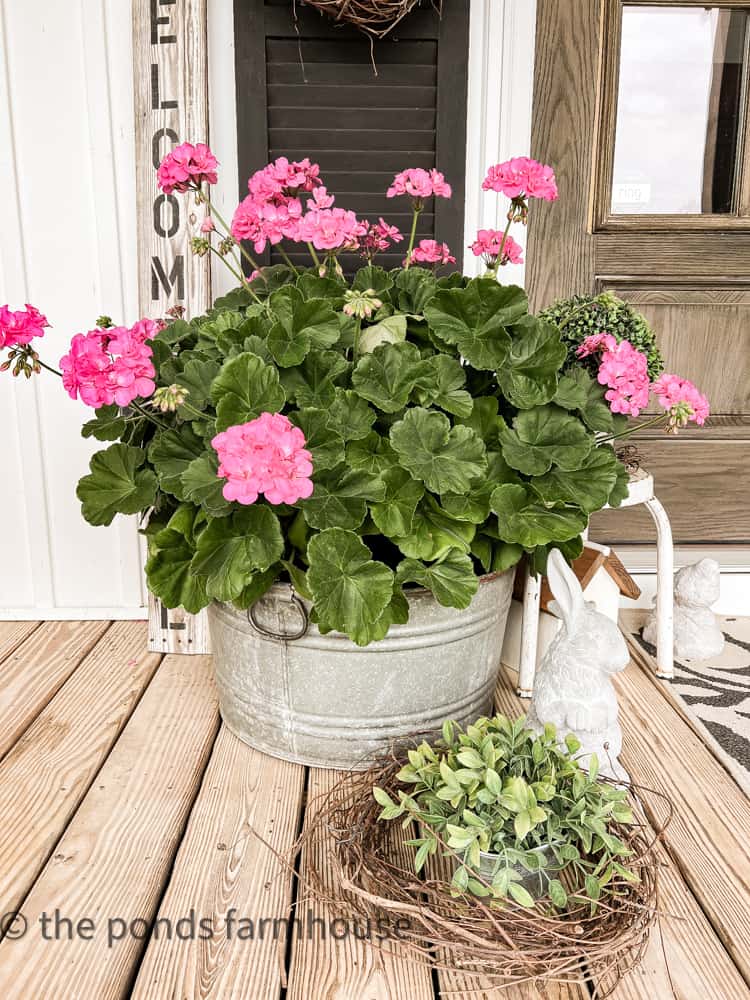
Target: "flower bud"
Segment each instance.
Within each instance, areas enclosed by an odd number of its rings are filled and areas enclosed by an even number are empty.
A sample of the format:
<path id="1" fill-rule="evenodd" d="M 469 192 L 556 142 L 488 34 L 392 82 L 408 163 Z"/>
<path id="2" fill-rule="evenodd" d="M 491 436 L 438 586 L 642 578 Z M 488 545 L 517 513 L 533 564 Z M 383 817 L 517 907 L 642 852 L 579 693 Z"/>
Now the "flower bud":
<path id="1" fill-rule="evenodd" d="M 105 315 L 100 315 L 96 320 L 95 324 L 97 328 L 104 329 L 108 329 L 114 326 L 113 320 L 109 316 Z"/>
<path id="2" fill-rule="evenodd" d="M 189 394 L 188 389 L 176 383 L 166 387 L 161 387 L 156 390 L 152 398 L 152 404 L 155 409 L 159 409 L 162 413 L 175 412 L 179 406 L 183 404 Z"/>

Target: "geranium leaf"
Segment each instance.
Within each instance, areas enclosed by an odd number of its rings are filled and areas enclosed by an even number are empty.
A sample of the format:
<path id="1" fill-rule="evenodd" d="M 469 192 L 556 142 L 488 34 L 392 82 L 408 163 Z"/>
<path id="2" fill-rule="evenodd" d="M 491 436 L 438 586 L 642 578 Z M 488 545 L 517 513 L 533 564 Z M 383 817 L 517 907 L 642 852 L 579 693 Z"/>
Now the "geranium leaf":
<path id="1" fill-rule="evenodd" d="M 531 486 L 541 499 L 548 503 L 563 502 L 574 504 L 588 513 L 592 513 L 605 505 L 617 482 L 619 463 L 610 447 L 596 447 L 586 456 L 579 469 L 566 471 L 554 467 L 542 477 L 534 478 L 531 482 Z"/>
<path id="2" fill-rule="evenodd" d="M 380 503 L 371 503 L 370 508 L 371 516 L 376 525 L 386 536 L 393 537 L 408 535 L 411 531 L 415 511 L 418 503 L 424 495 L 424 486 L 416 481 L 403 468 L 393 467 L 382 473 L 382 481 L 385 487 L 385 499 Z"/>
<path id="3" fill-rule="evenodd" d="M 204 410 L 211 397 L 211 387 L 213 382 L 220 370 L 220 365 L 215 361 L 192 358 L 185 363 L 177 379 L 178 384 L 188 391 L 186 401 L 193 409 Z M 178 412 L 182 417 L 188 412 L 184 407 L 178 407 Z"/>
<path id="4" fill-rule="evenodd" d="M 523 290 L 515 286 L 504 286 L 481 278 L 473 280 L 464 288 L 440 289 L 425 309 L 425 315 L 432 329 L 442 340 L 457 347 L 462 356 L 476 369 L 499 370 L 506 361 L 511 345 L 511 338 L 506 328 L 527 313 L 527 299 Z"/>
<path id="5" fill-rule="evenodd" d="M 616 474 L 616 480 L 609 497 L 608 502 L 611 507 L 619 507 L 622 502 L 627 498 L 629 491 L 629 474 L 627 469 L 623 463 L 618 460 Z"/>
<path id="6" fill-rule="evenodd" d="M 340 280 L 329 277 L 322 277 L 311 272 L 302 273 L 297 279 L 296 286 L 305 300 L 316 299 L 325 299 L 334 310 L 340 309 L 344 302 L 344 294 L 346 287 Z"/>
<path id="7" fill-rule="evenodd" d="M 197 549 L 191 565 L 191 572 L 206 578 L 206 589 L 208 596 L 221 601 L 229 601 L 237 599 L 247 585 L 249 576 L 258 571 L 264 571 L 280 559 L 283 553 L 284 542 L 278 518 L 269 507 L 254 505 L 233 512 L 230 517 L 211 520 L 198 539 Z"/>
<path id="8" fill-rule="evenodd" d="M 407 327 L 407 317 L 401 314 L 397 314 L 386 318 L 377 323 L 362 330 L 358 346 L 359 352 L 362 356 L 373 352 L 375 348 L 385 343 L 397 343 L 402 342 L 406 339 Z"/>
<path id="9" fill-rule="evenodd" d="M 329 426 L 337 432 L 345 441 L 358 440 L 366 437 L 370 432 L 376 417 L 375 411 L 355 391 L 336 388 L 334 400 L 327 409 Z"/>
<path id="10" fill-rule="evenodd" d="M 554 464 L 563 469 L 573 470 L 578 468 L 594 446 L 594 439 L 579 419 L 554 404 L 548 404 L 519 412 L 513 422 L 513 429 L 503 427 L 500 432 L 503 456 L 510 466 L 527 475 L 543 475 Z"/>
<path id="11" fill-rule="evenodd" d="M 100 407 L 96 409 L 94 419 L 87 421 L 83 426 L 81 432 L 84 438 L 92 437 L 100 441 L 118 441 L 124 433 L 127 425 L 119 407 L 114 404 Z"/>
<path id="12" fill-rule="evenodd" d="M 349 367 L 348 362 L 337 351 L 325 351 L 311 350 L 299 366 L 282 370 L 280 374 L 283 387 L 289 399 L 295 401 L 300 408 L 307 407 L 327 408 L 335 398 L 335 382 Z"/>
<path id="13" fill-rule="evenodd" d="M 454 423 L 471 427 L 485 442 L 488 448 L 498 446 L 501 423 L 498 417 L 498 399 L 493 396 L 474 396 L 473 401 L 473 407 L 471 413 L 465 417 L 458 417 Z"/>
<path id="14" fill-rule="evenodd" d="M 352 284 L 353 289 L 359 291 L 365 291 L 372 289 L 378 298 L 393 288 L 394 283 L 393 278 L 381 267 L 374 265 L 368 265 L 359 269 L 355 275 Z"/>
<path id="15" fill-rule="evenodd" d="M 479 582 L 473 567 L 472 559 L 464 552 L 453 547 L 439 560 L 429 566 L 414 559 L 405 559 L 397 566 L 396 581 L 402 584 L 408 582 L 416 583 L 431 590 L 438 602 L 445 606 L 463 609 L 468 607 L 478 588 Z"/>
<path id="16" fill-rule="evenodd" d="M 438 559 L 453 547 L 469 553 L 476 529 L 470 522 L 456 520 L 441 509 L 428 493 L 417 506 L 413 519 L 411 532 L 406 536 L 393 538 L 394 542 L 405 556 L 426 561 L 432 561 Z"/>
<path id="17" fill-rule="evenodd" d="M 382 344 L 371 353 L 361 358 L 352 373 L 352 387 L 359 395 L 373 403 L 380 409 L 389 413 L 397 412 L 405 406 L 413 389 L 421 370 L 421 359 L 418 348 L 411 343 Z"/>
<path id="18" fill-rule="evenodd" d="M 450 427 L 449 420 L 444 414 L 418 407 L 408 410 L 402 420 L 393 425 L 390 432 L 391 443 L 398 454 L 402 465 L 416 478 L 422 480 L 430 490 L 437 493 L 454 492 L 465 492 L 473 480 L 487 471 L 487 461 L 484 443 L 473 430 L 465 426 Z"/>
<path id="19" fill-rule="evenodd" d="M 431 301 L 437 289 L 437 282 L 432 272 L 424 268 L 411 266 L 408 270 L 400 269 L 395 272 L 395 291 L 391 293 L 391 297 L 401 312 L 419 316 L 424 314 L 427 303 Z"/>
<path id="20" fill-rule="evenodd" d="M 149 547 L 150 553 L 145 568 L 150 591 L 160 598 L 167 608 L 183 607 L 190 613 L 195 614 L 209 603 L 204 580 L 190 571 L 190 563 L 195 553 L 194 536 L 197 521 L 205 516 L 191 504 L 182 504 L 165 527 L 150 540 Z"/>
<path id="21" fill-rule="evenodd" d="M 223 497 L 224 478 L 218 477 L 218 455 L 212 450 L 202 454 L 191 462 L 182 473 L 181 479 L 184 498 L 199 506 L 212 517 L 221 517 L 228 516 L 233 508 L 232 504 Z"/>
<path id="22" fill-rule="evenodd" d="M 306 408 L 299 411 L 292 411 L 289 415 L 290 420 L 294 423 L 303 431 L 305 438 L 305 448 L 311 452 L 314 470 L 330 469 L 344 462 L 345 456 L 343 436 L 329 424 L 329 414 L 326 410 L 314 408 Z"/>
<path id="23" fill-rule="evenodd" d="M 579 535 L 585 528 L 588 522 L 588 516 L 579 508 L 562 505 L 546 505 L 538 501 L 525 485 L 503 484 L 493 491 L 491 505 L 498 518 L 499 529 L 504 541 L 515 543 L 531 548 L 553 541 L 565 541 Z"/>
<path id="24" fill-rule="evenodd" d="M 251 574 L 248 581 L 239 596 L 234 599 L 233 604 L 240 610 L 246 610 L 266 593 L 278 577 L 281 570 L 281 563 L 275 563 L 269 569 Z"/>
<path id="25" fill-rule="evenodd" d="M 346 461 L 353 468 L 362 469 L 375 474 L 380 474 L 396 465 L 398 461 L 398 457 L 391 446 L 389 439 L 381 437 L 377 432 L 371 432 L 363 439 L 354 441 L 348 444 L 346 450 Z"/>
<path id="26" fill-rule="evenodd" d="M 271 295 L 269 300 L 270 310 L 284 329 L 291 335 L 302 335 L 308 338 L 314 348 L 323 349 L 330 347 L 338 341 L 341 331 L 337 315 L 328 301 L 324 298 L 305 298 L 297 288 L 291 285 L 283 288 Z"/>
<path id="27" fill-rule="evenodd" d="M 385 495 L 385 486 L 378 476 L 361 469 L 350 469 L 345 463 L 333 469 L 313 473 L 313 494 L 299 504 L 308 523 L 313 527 L 322 529 L 336 527 L 352 529 L 359 527 L 365 519 L 368 500 L 382 501 Z"/>
<path id="28" fill-rule="evenodd" d="M 482 524 L 490 514 L 490 500 L 493 489 L 503 483 L 519 483 L 519 477 L 507 464 L 498 452 L 488 453 L 488 470 L 485 478 L 476 481 L 465 493 L 446 493 L 441 496 L 441 504 L 444 511 L 452 517 L 476 524 Z"/>
<path id="29" fill-rule="evenodd" d="M 93 525 L 110 525 L 116 513 L 133 514 L 146 509 L 152 505 L 156 497 L 157 477 L 151 469 L 142 467 L 146 460 L 146 453 L 143 449 L 119 443 L 94 454 L 90 461 L 90 474 L 85 476 L 79 481 L 76 494 L 82 505 L 82 514 L 86 521 Z"/>
<path id="30" fill-rule="evenodd" d="M 553 397 L 557 388 L 557 374 L 567 355 L 567 349 L 561 340 L 557 326 L 528 315 L 513 328 L 510 352 L 504 364 L 497 372 L 498 383 L 507 398 L 517 407 L 526 408 L 546 403 Z"/>
<path id="31" fill-rule="evenodd" d="M 300 364 L 308 353 L 311 347 L 310 337 L 304 331 L 290 330 L 277 321 L 271 329 L 266 342 L 269 350 L 277 364 L 282 367 L 291 367 Z"/>
<path id="32" fill-rule="evenodd" d="M 372 642 L 383 640 L 393 624 L 407 624 L 409 617 L 409 605 L 399 586 L 394 592 L 390 602 L 379 618 L 373 623 L 366 623 L 351 632 L 350 636 L 357 645 L 364 646 Z"/>
<path id="33" fill-rule="evenodd" d="M 464 369 L 458 360 L 444 355 L 433 355 L 424 360 L 421 366 L 422 372 L 416 382 L 419 402 L 424 405 L 432 404 L 460 418 L 468 418 L 473 411 L 473 401 L 471 396 L 464 388 L 466 380 Z"/>
<path id="34" fill-rule="evenodd" d="M 256 418 L 263 412 L 275 413 L 281 410 L 285 401 L 285 394 L 279 383 L 278 370 L 263 362 L 256 354 L 244 353 L 225 362 L 213 383 L 211 392 L 217 413 L 216 425 L 219 432 L 225 430 L 230 426 L 241 424 Z"/>
<path id="35" fill-rule="evenodd" d="M 331 528 L 320 532 L 311 539 L 308 545 L 309 566 L 307 579 L 320 620 L 329 627 L 350 635 L 377 621 L 390 603 L 393 595 L 394 575 L 386 565 L 373 559 L 370 550 L 354 532 L 338 528 Z"/>
<path id="36" fill-rule="evenodd" d="M 582 368 L 578 367 L 572 369 L 561 376 L 552 402 L 569 410 L 576 410 L 591 430 L 608 433 L 618 433 L 625 428 L 627 420 L 621 415 L 613 413 L 604 395 L 605 389 Z"/>
<path id="37" fill-rule="evenodd" d="M 204 450 L 204 442 L 187 424 L 183 426 L 158 433 L 151 442 L 148 451 L 148 457 L 155 470 L 162 490 L 182 500 L 186 499 L 181 477 L 190 463 L 200 456 Z"/>

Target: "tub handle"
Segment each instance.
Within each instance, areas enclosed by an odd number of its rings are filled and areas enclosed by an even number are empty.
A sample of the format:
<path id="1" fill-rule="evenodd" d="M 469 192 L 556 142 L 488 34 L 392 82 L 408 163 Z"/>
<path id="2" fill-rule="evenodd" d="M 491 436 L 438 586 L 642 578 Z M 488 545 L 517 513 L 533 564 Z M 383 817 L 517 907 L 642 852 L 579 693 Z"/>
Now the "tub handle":
<path id="1" fill-rule="evenodd" d="M 307 633 L 309 626 L 309 619 L 307 611 L 303 603 L 295 593 L 291 592 L 290 601 L 300 615 L 301 624 L 297 631 L 290 633 L 282 633 L 268 628 L 255 619 L 255 607 L 258 602 L 254 602 L 247 610 L 247 618 L 250 625 L 255 631 L 264 637 L 277 641 L 292 641 L 300 639 Z"/>

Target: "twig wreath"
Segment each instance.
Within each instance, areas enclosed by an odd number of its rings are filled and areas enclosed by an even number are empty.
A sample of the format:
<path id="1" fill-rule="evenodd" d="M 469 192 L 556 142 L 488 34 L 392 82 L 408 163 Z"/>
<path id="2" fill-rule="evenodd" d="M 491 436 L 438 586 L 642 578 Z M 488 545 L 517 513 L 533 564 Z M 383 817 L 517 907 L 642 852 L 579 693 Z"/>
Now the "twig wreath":
<path id="1" fill-rule="evenodd" d="M 414 8 L 419 4 L 420 0 L 302 0 L 306 5 L 316 8 L 334 20 L 340 22 L 348 22 L 360 30 L 377 38 L 382 38 L 389 32 Z M 440 10 L 441 0 L 433 3 Z"/>
<path id="2" fill-rule="evenodd" d="M 444 972 L 481 976 L 483 990 L 523 983 L 594 983 L 600 998 L 609 995 L 623 976 L 640 961 L 657 914 L 657 874 L 659 862 L 655 847 L 673 812 L 668 798 L 653 790 L 631 786 L 636 823 L 616 829 L 633 853 L 624 863 L 637 882 L 615 876 L 603 890 L 595 908 L 573 901 L 564 912 L 556 912 L 547 898 L 539 898 L 531 910 L 506 899 L 499 903 L 451 889 L 453 866 L 450 856 L 433 860 L 420 875 L 415 875 L 408 851 L 391 824 L 378 821 L 380 807 L 371 794 L 376 785 L 397 797 L 397 775 L 407 760 L 405 748 L 377 761 L 368 771 L 351 772 L 310 806 L 313 817 L 295 848 L 307 848 L 308 867 L 305 881 L 309 894 L 351 921 L 366 918 L 399 926 L 398 941 L 410 958 Z M 654 796 L 665 805 L 667 817 L 657 832 L 646 818 L 642 799 Z M 311 850 L 312 842 L 332 844 L 326 852 Z M 441 840 L 445 854 L 459 857 Z M 390 949 L 393 941 L 387 940 L 378 946 Z"/>

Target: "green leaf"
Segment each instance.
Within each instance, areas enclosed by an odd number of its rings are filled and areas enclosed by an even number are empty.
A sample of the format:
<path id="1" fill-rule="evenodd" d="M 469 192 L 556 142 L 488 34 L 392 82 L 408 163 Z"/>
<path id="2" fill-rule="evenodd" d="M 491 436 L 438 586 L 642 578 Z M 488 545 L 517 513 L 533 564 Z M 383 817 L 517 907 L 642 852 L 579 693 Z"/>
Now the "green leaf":
<path id="1" fill-rule="evenodd" d="M 479 583 L 470 556 L 458 549 L 452 548 L 438 561 L 428 566 L 414 559 L 405 559 L 397 566 L 396 577 L 397 582 L 402 584 L 408 582 L 416 583 L 430 590 L 441 605 L 461 609 L 468 607 L 477 591 Z"/>
<path id="2" fill-rule="evenodd" d="M 456 520 L 444 512 L 430 495 L 426 495 L 416 508 L 411 532 L 406 536 L 392 539 L 406 557 L 428 561 L 437 560 L 453 547 L 468 553 L 476 530 L 473 524 Z"/>
<path id="3" fill-rule="evenodd" d="M 533 897 L 530 894 L 523 886 L 515 882 L 510 882 L 508 886 L 508 890 L 513 899 L 522 906 L 528 908 L 533 908 L 535 904 Z"/>
<path id="4" fill-rule="evenodd" d="M 269 569 L 251 574 L 238 597 L 234 598 L 233 604 L 240 610 L 246 610 L 263 596 L 278 578 L 280 571 L 280 563 L 275 563 Z"/>
<path id="5" fill-rule="evenodd" d="M 580 534 L 588 523 L 588 516 L 578 508 L 560 505 L 548 506 L 537 502 L 529 489 L 523 485 L 506 485 L 495 488 L 491 500 L 492 510 L 497 514 L 500 533 L 504 541 L 520 544 L 528 548 L 554 541 L 563 542 Z"/>
<path id="6" fill-rule="evenodd" d="M 184 365 L 177 379 L 177 384 L 188 390 L 187 402 L 193 409 L 204 410 L 210 400 L 212 383 L 220 371 L 220 366 L 216 361 L 191 358 Z M 177 412 L 183 417 L 189 414 L 185 407 L 180 406 Z"/>
<path id="7" fill-rule="evenodd" d="M 82 505 L 82 514 L 86 521 L 93 525 L 110 525 L 116 513 L 133 514 L 145 510 L 153 504 L 156 497 L 157 477 L 151 469 L 142 467 L 146 460 L 146 453 L 143 449 L 123 444 L 113 444 L 108 448 L 94 454 L 90 461 L 90 474 L 85 476 L 79 481 L 76 494 Z"/>
<path id="8" fill-rule="evenodd" d="M 579 419 L 557 406 L 548 404 L 519 412 L 513 422 L 513 428 L 503 427 L 500 432 L 503 456 L 510 466 L 527 475 L 540 476 L 549 470 L 553 464 L 565 470 L 578 469 L 595 444 L 594 437 L 588 433 Z"/>
<path id="9" fill-rule="evenodd" d="M 329 414 L 325 409 L 306 408 L 298 411 L 292 411 L 289 415 L 290 420 L 303 431 L 305 438 L 305 448 L 311 452 L 314 472 L 333 468 L 345 461 L 344 440 L 340 433 L 333 429 L 329 421 Z"/>
<path id="10" fill-rule="evenodd" d="M 192 572 L 206 578 L 206 589 L 209 596 L 221 601 L 229 601 L 239 597 L 253 572 L 266 570 L 281 558 L 285 546 L 278 518 L 267 506 L 253 505 L 234 512 L 229 517 L 211 520 L 199 538 L 196 553 L 191 566 Z"/>
<path id="11" fill-rule="evenodd" d="M 306 300 L 313 299 L 326 299 L 334 310 L 340 309 L 344 302 L 344 294 L 346 287 L 340 280 L 330 277 L 323 277 L 311 272 L 306 272 L 297 277 L 296 286 Z"/>
<path id="12" fill-rule="evenodd" d="M 530 830 L 532 825 L 531 818 L 528 811 L 524 810 L 518 813 L 517 813 L 514 819 L 514 828 L 515 834 L 518 840 L 521 841 L 526 837 Z"/>
<path id="13" fill-rule="evenodd" d="M 385 790 L 377 786 L 373 787 L 373 796 L 376 802 L 382 807 L 386 807 L 395 805 L 395 803 Z"/>
<path id="14" fill-rule="evenodd" d="M 592 873 L 585 876 L 585 887 L 586 895 L 592 900 L 599 900 L 601 893 L 601 886 L 599 881 Z"/>
<path id="15" fill-rule="evenodd" d="M 465 389 L 465 370 L 457 359 L 443 355 L 432 355 L 423 361 L 422 366 L 423 373 L 418 377 L 416 384 L 419 402 L 424 405 L 435 405 L 460 418 L 467 418 L 473 412 L 473 399 Z"/>
<path id="16" fill-rule="evenodd" d="M 389 439 L 381 437 L 377 432 L 371 432 L 364 439 L 354 441 L 348 444 L 346 450 L 346 461 L 352 468 L 361 469 L 376 474 L 381 474 L 396 465 L 398 461 L 398 457 L 391 446 Z"/>
<path id="17" fill-rule="evenodd" d="M 381 267 L 374 265 L 368 265 L 359 269 L 355 275 L 352 284 L 352 288 L 357 291 L 366 291 L 372 289 L 378 298 L 391 289 L 394 283 L 390 275 Z"/>
<path id="18" fill-rule="evenodd" d="M 307 577 L 319 616 L 330 627 L 348 635 L 377 620 L 392 600 L 394 575 L 386 565 L 373 559 L 370 550 L 355 533 L 337 527 L 321 531 L 311 539 L 308 545 L 309 567 Z"/>
<path id="19" fill-rule="evenodd" d="M 551 879 L 548 884 L 548 890 L 550 898 L 554 906 L 558 909 L 562 909 L 567 905 L 568 899 L 567 893 L 564 887 L 560 881 L 556 879 Z"/>
<path id="20" fill-rule="evenodd" d="M 217 413 L 216 429 L 221 432 L 229 427 L 247 422 L 257 417 L 263 412 L 275 413 L 281 410 L 285 401 L 285 394 L 279 383 L 278 370 L 263 362 L 256 354 L 244 353 L 226 362 L 216 377 L 211 390 Z"/>
<path id="21" fill-rule="evenodd" d="M 460 425 L 451 429 L 448 418 L 436 411 L 430 411 L 418 406 L 408 410 L 402 420 L 393 425 L 390 432 L 391 443 L 398 454 L 402 465 L 416 478 L 422 480 L 431 491 L 438 493 L 461 493 L 467 490 L 475 478 L 487 471 L 487 458 L 484 444 L 472 429 Z"/>
<path id="22" fill-rule="evenodd" d="M 306 299 L 296 287 L 286 286 L 271 294 L 269 299 L 270 309 L 276 320 L 268 336 L 268 347 L 280 366 L 289 367 L 300 363 L 312 347 L 322 349 L 330 347 L 339 339 L 341 331 L 337 317 L 328 301 L 321 298 Z"/>
<path id="23" fill-rule="evenodd" d="M 282 385 L 289 400 L 295 401 L 300 408 L 307 407 L 326 408 L 332 404 L 335 398 L 335 380 L 348 370 L 350 364 L 336 351 L 325 351 L 311 350 L 300 366 L 283 370 L 280 374 Z"/>
<path id="24" fill-rule="evenodd" d="M 441 496 L 441 504 L 446 513 L 460 520 L 466 520 L 478 525 L 486 521 L 490 513 L 490 502 L 492 493 L 495 487 L 503 483 L 519 483 L 519 476 L 512 471 L 499 453 L 488 453 L 488 471 L 485 478 L 474 483 L 466 493 L 446 493 Z"/>
<path id="25" fill-rule="evenodd" d="M 168 608 L 184 607 L 187 612 L 195 614 L 209 604 L 204 580 L 193 573 L 190 568 L 191 561 L 195 553 L 193 538 L 197 519 L 204 516 L 190 504 L 182 504 L 173 515 L 165 528 L 158 532 L 150 541 L 150 554 L 145 567 L 149 588 Z"/>
<path id="26" fill-rule="evenodd" d="M 383 471 L 381 478 L 385 488 L 385 496 L 382 502 L 370 504 L 370 513 L 376 525 L 385 535 L 392 537 L 408 535 L 411 531 L 416 508 L 424 493 L 423 485 L 417 482 L 401 467 L 394 467 Z"/>
<path id="27" fill-rule="evenodd" d="M 218 476 L 218 458 L 215 452 L 211 450 L 203 454 L 189 464 L 183 472 L 181 478 L 183 498 L 199 506 L 209 515 L 213 517 L 220 517 L 227 516 L 233 509 L 232 504 L 224 498 L 222 491 L 226 481 Z"/>
<path id="28" fill-rule="evenodd" d="M 527 313 L 528 304 L 524 291 L 516 286 L 505 286 L 479 278 L 473 280 L 464 288 L 445 289 L 438 291 L 424 311 L 431 329 L 445 342 L 455 345 L 460 353 L 474 367 L 481 370 L 498 370 L 505 364 L 511 345 L 511 338 L 507 328 Z"/>
<path id="29" fill-rule="evenodd" d="M 392 413 L 402 409 L 406 404 L 421 370 L 421 358 L 418 349 L 413 343 L 380 344 L 371 354 L 366 355 L 359 360 L 352 374 L 352 387 L 360 396 L 369 401 L 385 412 Z"/>
<path id="30" fill-rule="evenodd" d="M 487 447 L 499 447 L 499 431 L 502 423 L 498 417 L 498 399 L 493 396 L 474 396 L 472 413 L 466 417 L 458 417 L 455 423 L 469 426 L 484 440 Z"/>
<path id="31" fill-rule="evenodd" d="M 152 441 L 148 450 L 148 457 L 156 472 L 159 482 L 160 489 L 182 500 L 186 499 L 181 477 L 191 462 L 204 453 L 205 446 L 202 438 L 195 434 L 189 425 L 182 425 L 181 427 L 159 432 Z"/>
<path id="32" fill-rule="evenodd" d="M 567 348 L 562 342 L 557 326 L 529 315 L 512 330 L 512 339 L 510 352 L 504 364 L 497 372 L 498 383 L 506 397 L 516 406 L 523 409 L 549 402 L 555 394 L 557 387 L 557 373 L 567 356 Z"/>
<path id="33" fill-rule="evenodd" d="M 428 269 L 417 267 L 411 267 L 407 270 L 400 269 L 395 272 L 395 290 L 391 293 L 391 297 L 402 312 L 418 316 L 424 314 L 426 305 L 434 296 L 437 286 L 433 273 Z"/>
<path id="34" fill-rule="evenodd" d="M 609 497 L 608 502 L 610 506 L 616 508 L 626 499 L 629 493 L 629 474 L 627 469 L 623 463 L 617 460 L 616 480 Z"/>
<path id="35" fill-rule="evenodd" d="M 406 316 L 399 314 L 384 318 L 379 322 L 362 330 L 358 345 L 359 354 L 364 355 L 371 353 L 379 346 L 386 343 L 398 343 L 406 340 L 407 322 Z"/>
<path id="36" fill-rule="evenodd" d="M 116 441 L 121 438 L 127 426 L 119 406 L 113 404 L 97 408 L 95 412 L 95 418 L 86 422 L 83 426 L 81 432 L 84 438 L 92 437 L 100 441 Z"/>
<path id="37" fill-rule="evenodd" d="M 311 496 L 299 504 L 308 523 L 313 527 L 323 529 L 336 527 L 353 529 L 361 526 L 367 511 L 367 500 L 382 501 L 385 495 L 385 487 L 380 477 L 361 469 L 350 469 L 344 463 L 331 470 L 325 470 L 313 474 L 314 489 Z"/>
<path id="38" fill-rule="evenodd" d="M 584 421 L 591 430 L 609 433 L 617 433 L 624 428 L 626 421 L 621 415 L 613 414 L 604 395 L 606 388 L 593 379 L 583 367 L 574 367 L 561 377 L 553 400 L 556 404 L 569 410 L 577 410 Z"/>
<path id="39" fill-rule="evenodd" d="M 329 424 L 345 441 L 360 440 L 368 435 L 376 418 L 376 412 L 355 391 L 336 388 L 334 399 L 326 411 Z"/>
<path id="40" fill-rule="evenodd" d="M 553 468 L 543 476 L 532 480 L 531 486 L 541 499 L 547 503 L 564 502 L 574 504 L 587 513 L 592 513 L 602 508 L 606 503 L 617 482 L 619 463 L 610 447 L 595 447 L 586 457 L 579 469 L 569 471 Z"/>

